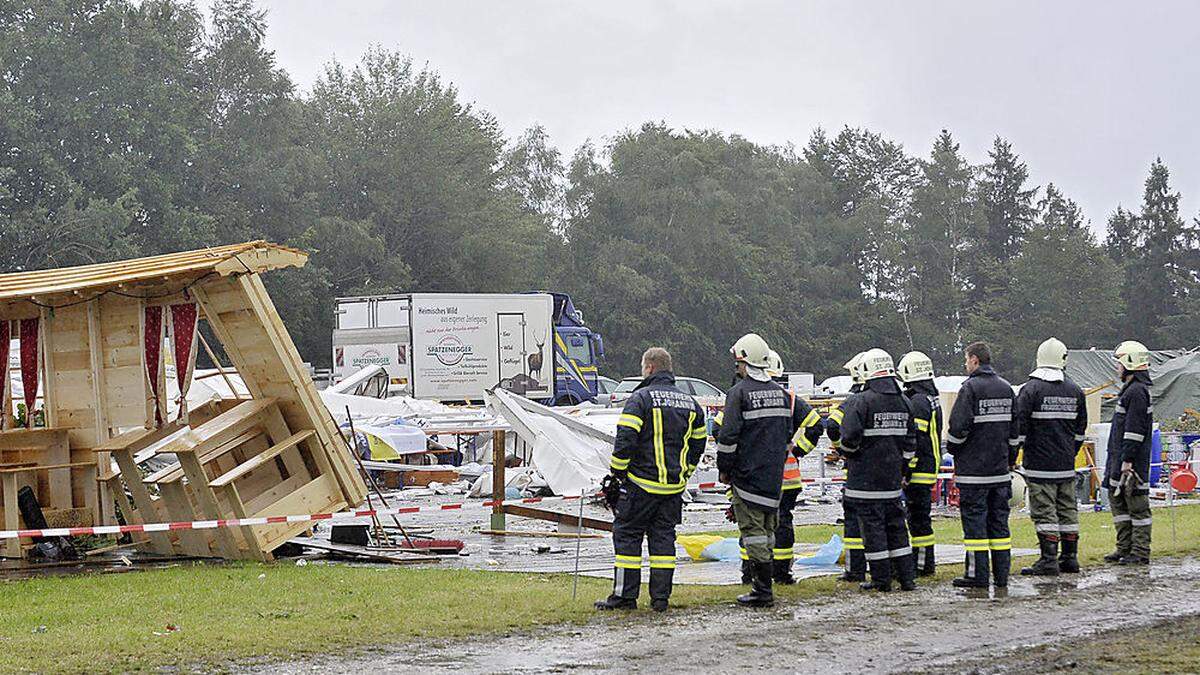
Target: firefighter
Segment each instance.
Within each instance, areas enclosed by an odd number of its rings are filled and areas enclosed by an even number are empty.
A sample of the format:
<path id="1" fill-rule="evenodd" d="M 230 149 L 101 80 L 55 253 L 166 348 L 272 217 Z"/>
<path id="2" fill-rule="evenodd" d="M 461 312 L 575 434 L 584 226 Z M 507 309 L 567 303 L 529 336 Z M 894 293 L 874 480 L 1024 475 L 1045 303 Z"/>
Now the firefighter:
<path id="1" fill-rule="evenodd" d="M 1120 343 L 1114 353 L 1118 366 L 1118 374 L 1124 383 L 1111 422 L 1105 469 L 1104 487 L 1108 489 L 1117 541 L 1115 551 L 1104 557 L 1106 561 L 1129 565 L 1144 565 L 1149 563 L 1152 521 L 1149 499 L 1149 476 L 1153 423 L 1153 408 L 1150 389 L 1152 382 L 1149 374 L 1150 352 L 1142 343 L 1130 340 Z"/>
<path id="2" fill-rule="evenodd" d="M 793 435 L 784 464 L 780 502 L 773 554 L 773 582 L 788 585 L 795 584 L 796 580 L 791 572 L 794 555 L 795 535 L 793 521 L 793 511 L 803 487 L 799 458 L 806 455 L 814 449 L 823 432 L 823 425 L 819 413 L 792 391 L 787 391 L 793 428 Z M 769 351 L 770 366 L 766 372 L 779 384 L 784 371 L 782 360 L 774 350 Z"/>
<path id="3" fill-rule="evenodd" d="M 731 349 L 739 372 L 743 376 L 727 394 L 722 426 L 718 435 L 717 458 L 720 481 L 731 486 L 732 507 L 753 575 L 751 592 L 737 597 L 739 605 L 760 607 L 773 605 L 773 553 L 781 495 L 783 466 L 792 436 L 792 413 L 786 392 L 765 373 L 769 365 L 769 348 L 761 336 L 751 333 L 739 339 Z"/>
<path id="4" fill-rule="evenodd" d="M 897 369 L 898 378 L 905 384 L 904 393 L 912 408 L 918 433 L 916 455 L 908 464 L 908 476 L 904 490 L 911 541 L 919 575 L 928 576 L 936 573 L 935 542 L 931 519 L 931 494 L 941 462 L 941 435 L 944 424 L 939 395 L 934 380 L 933 363 L 927 355 L 919 351 L 912 351 L 902 356 Z"/>
<path id="5" fill-rule="evenodd" d="M 915 455 L 917 431 L 913 414 L 895 379 L 895 370 L 891 356 L 881 349 L 870 349 L 863 355 L 862 364 L 866 384 L 864 390 L 852 399 L 841 424 L 841 451 L 846 457 L 847 476 L 843 501 L 850 503 L 858 520 L 871 579 L 860 587 L 867 590 L 890 591 L 893 575 L 899 579 L 902 590 L 915 590 L 915 570 L 901 498 L 904 467 Z"/>
<path id="6" fill-rule="evenodd" d="M 655 347 L 647 350 L 642 357 L 642 381 L 627 402 L 619 419 L 610 469 L 621 485 L 620 495 L 614 510 L 613 541 L 615 556 L 614 590 L 608 598 L 594 603 L 597 609 L 636 609 L 640 587 L 643 536 L 648 540 L 650 569 L 649 588 L 652 608 L 656 611 L 667 610 L 675 565 L 675 529 L 682 517 L 682 493 L 706 446 L 707 434 L 704 411 L 694 398 L 675 387 L 671 355 L 664 349 Z"/>
<path id="7" fill-rule="evenodd" d="M 1065 376 L 1067 349 L 1064 343 L 1053 337 L 1042 342 L 1036 353 L 1036 368 L 1017 396 L 1015 417 L 1024 478 L 1027 484 L 1030 512 L 1040 547 L 1040 557 L 1034 564 L 1021 570 L 1021 575 L 1056 576 L 1061 572 L 1078 573 L 1078 556 L 1079 521 L 1075 493 L 1075 458 L 1085 438 L 1088 422 L 1085 396 L 1081 388 Z"/>
<path id="8" fill-rule="evenodd" d="M 853 511 L 853 505 L 846 501 L 843 488 L 843 543 L 845 552 L 846 568 L 839 580 L 847 582 L 861 582 L 865 580 L 866 570 L 866 563 L 863 551 L 863 542 L 857 517 Z M 862 359 L 865 352 L 859 352 L 842 366 L 849 372 L 852 383 L 848 396 L 838 407 L 829 414 L 825 422 L 826 433 L 830 440 L 834 452 L 840 454 L 841 425 L 847 406 L 853 397 L 862 391 L 865 385 L 862 369 Z"/>
<path id="9" fill-rule="evenodd" d="M 1007 587 L 1011 553 L 1011 539 L 1008 522 L 1012 492 L 1010 473 L 1015 464 L 1018 440 L 1013 418 L 1015 398 L 1011 385 L 994 371 L 991 365 L 990 347 L 982 342 L 973 342 L 965 348 L 965 367 L 968 377 L 961 387 L 949 419 L 946 452 L 954 456 L 955 482 L 959 490 L 959 502 L 966 554 L 964 575 L 953 581 L 954 586 L 968 588 L 987 588 L 989 584 L 989 550 L 991 555 L 991 576 L 998 588 Z"/>

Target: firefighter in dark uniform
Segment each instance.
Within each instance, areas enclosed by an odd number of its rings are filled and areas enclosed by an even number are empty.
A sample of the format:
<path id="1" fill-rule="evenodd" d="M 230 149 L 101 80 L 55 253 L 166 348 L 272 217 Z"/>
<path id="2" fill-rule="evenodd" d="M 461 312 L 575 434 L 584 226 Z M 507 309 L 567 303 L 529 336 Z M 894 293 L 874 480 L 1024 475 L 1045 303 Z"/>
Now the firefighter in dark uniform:
<path id="1" fill-rule="evenodd" d="M 782 490 L 773 553 L 773 582 L 788 585 L 795 584 L 796 580 L 791 572 L 794 556 L 794 545 L 795 537 L 793 511 L 803 487 L 799 459 L 813 450 L 822 435 L 824 427 L 819 413 L 792 391 L 787 391 L 793 428 L 793 435 L 785 461 L 781 486 Z M 766 372 L 774 381 L 780 382 L 784 372 L 782 358 L 773 350 L 769 351 L 770 366 Z"/>
<path id="2" fill-rule="evenodd" d="M 740 338 L 731 349 L 743 378 L 728 392 L 717 444 L 719 479 L 732 487 L 732 507 L 753 573 L 751 592 L 737 597 L 738 604 L 748 606 L 769 606 L 773 604 L 773 553 L 781 495 L 783 468 L 793 428 L 792 413 L 786 392 L 765 373 L 769 363 L 769 348 L 761 336 L 751 333 Z"/>
<path id="3" fill-rule="evenodd" d="M 1152 522 L 1149 500 L 1149 478 L 1153 426 L 1152 383 L 1149 374 L 1150 352 L 1142 343 L 1132 340 L 1121 343 L 1114 352 L 1123 386 L 1112 418 L 1107 448 L 1104 485 L 1109 491 L 1110 502 L 1117 542 L 1115 551 L 1104 557 L 1106 561 L 1129 565 L 1149 564 Z"/>
<path id="4" fill-rule="evenodd" d="M 643 379 L 626 404 L 620 417 L 610 466 L 621 485 L 621 493 L 614 510 L 613 539 L 615 558 L 614 590 L 608 598 L 594 603 L 598 609 L 635 609 L 640 589 L 643 536 L 648 540 L 650 571 L 649 591 L 654 611 L 665 611 L 668 605 L 675 565 L 675 529 L 682 517 L 682 493 L 691 474 L 695 471 L 707 441 L 704 411 L 693 397 L 675 387 L 671 355 L 662 348 L 650 348 L 642 357 Z"/>
<path id="5" fill-rule="evenodd" d="M 1015 397 L 1011 385 L 992 369 L 990 350 L 986 343 L 976 342 L 966 346 L 965 367 L 968 377 L 961 388 L 949 418 L 946 451 L 954 457 L 955 483 L 959 490 L 959 504 L 966 551 L 964 576 L 952 581 L 956 587 L 985 588 L 989 587 L 989 551 L 993 581 L 997 587 L 1007 587 L 1011 556 L 1011 537 L 1008 523 L 1012 493 L 1011 472 L 1016 460 L 1018 436 L 1013 420 Z"/>
<path id="6" fill-rule="evenodd" d="M 847 475 L 844 499 L 853 505 L 864 543 L 864 556 L 869 567 L 870 581 L 862 584 L 863 589 L 890 591 L 893 576 L 898 577 L 902 590 L 915 590 L 915 570 L 902 501 L 902 483 L 906 465 L 915 455 L 917 431 L 911 409 L 895 379 L 895 372 L 892 357 L 880 349 L 870 349 L 863 356 L 863 370 L 866 381 L 865 390 L 852 399 L 841 424 L 841 452 L 845 454 Z"/>
<path id="7" fill-rule="evenodd" d="M 1023 475 L 1028 487 L 1030 513 L 1039 543 L 1040 557 L 1034 564 L 1021 570 L 1021 575 L 1056 576 L 1061 572 L 1075 573 L 1079 571 L 1078 559 L 1079 518 L 1075 494 L 1075 459 L 1085 438 L 1088 422 L 1085 396 L 1081 388 L 1064 375 L 1068 348 L 1056 338 L 1048 338 L 1037 349 L 1036 368 L 1017 396 L 1015 414 Z"/>
<path id="8" fill-rule="evenodd" d="M 931 494 L 941 462 L 941 435 L 944 423 L 939 394 L 934 381 L 933 363 L 927 355 L 919 351 L 912 351 L 902 357 L 898 366 L 898 376 L 905 386 L 904 393 L 912 408 L 918 433 L 916 455 L 908 464 L 907 481 L 904 490 L 910 536 L 919 575 L 924 576 L 932 575 L 936 573 L 935 542 L 931 519 Z"/>
<path id="9" fill-rule="evenodd" d="M 863 541 L 857 517 L 853 510 L 853 505 L 846 501 L 843 488 L 843 543 L 845 554 L 846 568 L 839 580 L 847 582 L 863 582 L 866 576 L 866 563 L 863 550 Z M 825 422 L 826 433 L 830 440 L 833 450 L 844 457 L 841 452 L 841 424 L 844 418 L 845 412 L 853 397 L 861 392 L 865 385 L 861 366 L 864 352 L 859 352 L 843 366 L 850 374 L 852 385 L 846 398 L 837 408 L 830 412 Z"/>

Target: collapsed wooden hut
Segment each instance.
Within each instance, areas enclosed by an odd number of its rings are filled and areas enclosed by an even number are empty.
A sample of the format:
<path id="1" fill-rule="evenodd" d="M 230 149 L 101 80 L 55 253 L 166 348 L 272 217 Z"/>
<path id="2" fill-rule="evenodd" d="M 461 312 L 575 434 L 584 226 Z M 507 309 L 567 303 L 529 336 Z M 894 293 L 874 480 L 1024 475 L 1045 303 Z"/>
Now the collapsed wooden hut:
<path id="1" fill-rule="evenodd" d="M 262 272 L 306 264 L 305 252 L 259 241 L 215 248 L 94 265 L 0 275 L 0 361 L 5 367 L 0 425 L 0 487 L 4 529 L 23 527 L 16 496 L 23 486 L 33 491 L 51 527 L 115 524 L 118 512 L 127 523 L 222 519 L 337 511 L 362 502 L 366 488 L 260 278 Z M 271 526 L 151 532 L 140 536 L 139 546 L 156 553 L 268 560 L 275 548 L 311 525 L 285 523 Z M 250 393 L 249 399 L 211 402 L 189 411 L 185 402 L 199 346 L 209 352 L 224 352 Z M 178 401 L 167 401 L 167 360 L 173 361 Z M 153 473 L 139 466 L 157 455 L 171 461 Z M 4 556 L 21 556 L 19 539 L 5 542 Z M 204 324 L 219 343 L 219 348 L 202 337 Z M 21 396 L 13 397 L 13 382 L 21 383 Z M 10 343 L 18 349 L 10 369 Z"/>

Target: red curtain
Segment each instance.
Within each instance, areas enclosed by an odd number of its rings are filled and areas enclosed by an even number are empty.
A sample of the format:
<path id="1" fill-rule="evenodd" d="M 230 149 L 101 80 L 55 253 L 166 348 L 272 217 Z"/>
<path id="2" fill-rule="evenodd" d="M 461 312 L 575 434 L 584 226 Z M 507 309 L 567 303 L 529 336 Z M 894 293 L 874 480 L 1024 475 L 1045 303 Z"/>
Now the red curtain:
<path id="1" fill-rule="evenodd" d="M 3 370 L 3 379 L 0 383 L 0 429 L 7 428 L 8 417 L 11 413 L 8 403 L 9 389 L 11 385 L 9 367 L 9 360 L 11 337 L 11 331 L 10 320 L 0 320 L 0 366 Z"/>
<path id="2" fill-rule="evenodd" d="M 190 387 L 194 370 L 196 354 L 196 333 L 198 322 L 198 306 L 195 302 L 171 305 L 171 334 L 179 394 L 179 418 L 186 419 L 187 411 L 186 395 Z"/>
<path id="3" fill-rule="evenodd" d="M 160 306 L 145 307 L 143 322 L 144 356 L 145 370 L 153 403 L 155 425 L 162 426 L 164 419 L 164 414 L 160 389 L 159 376 L 162 371 L 162 353 L 164 322 L 164 307 Z"/>
<path id="4" fill-rule="evenodd" d="M 26 426 L 32 429 L 35 412 L 35 405 L 39 388 L 40 318 L 35 318 L 20 320 L 19 325 L 20 349 L 20 368 L 26 408 Z"/>

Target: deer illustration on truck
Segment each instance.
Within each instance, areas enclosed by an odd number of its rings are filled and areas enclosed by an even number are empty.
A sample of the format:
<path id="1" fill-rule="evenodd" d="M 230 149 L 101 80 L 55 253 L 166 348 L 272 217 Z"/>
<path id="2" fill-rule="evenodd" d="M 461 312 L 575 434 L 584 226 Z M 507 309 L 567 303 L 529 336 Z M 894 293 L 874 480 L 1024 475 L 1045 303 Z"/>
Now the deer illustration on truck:
<path id="1" fill-rule="evenodd" d="M 546 336 L 544 332 L 539 334 L 535 332 L 535 341 L 537 345 L 537 351 L 528 355 L 527 360 L 529 375 L 540 379 L 544 359 L 543 352 Z"/>

